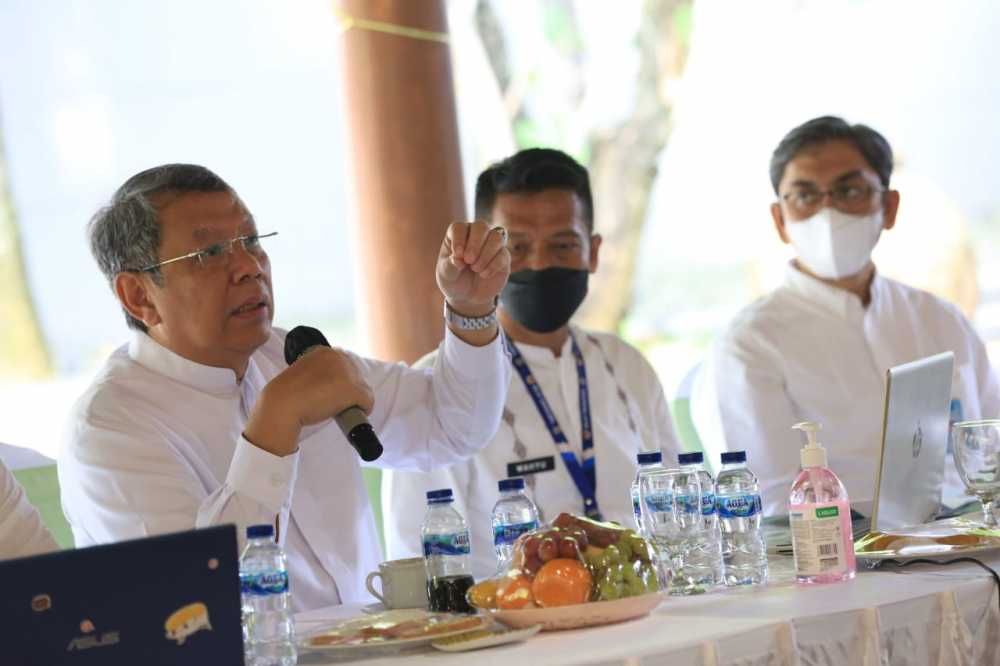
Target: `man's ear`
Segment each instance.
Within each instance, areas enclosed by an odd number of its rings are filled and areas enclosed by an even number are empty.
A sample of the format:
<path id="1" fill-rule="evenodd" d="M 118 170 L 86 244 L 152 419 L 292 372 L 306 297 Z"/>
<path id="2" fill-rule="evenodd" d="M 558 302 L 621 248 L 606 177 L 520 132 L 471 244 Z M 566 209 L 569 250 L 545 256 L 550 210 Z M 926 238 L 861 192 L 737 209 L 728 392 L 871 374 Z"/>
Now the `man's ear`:
<path id="1" fill-rule="evenodd" d="M 893 228 L 896 222 L 896 218 L 900 202 L 900 193 L 896 190 L 888 190 L 885 192 L 884 205 L 883 230 L 888 230 Z"/>
<path id="2" fill-rule="evenodd" d="M 599 252 L 602 241 L 602 238 L 600 234 L 592 234 L 590 238 L 589 272 L 592 273 L 596 272 L 599 262 Z"/>
<path id="3" fill-rule="evenodd" d="M 121 272 L 114 278 L 114 290 L 123 308 L 133 317 L 143 322 L 148 329 L 160 322 L 160 318 L 148 291 L 153 288 L 152 281 L 146 274 L 134 272 Z"/>
<path id="4" fill-rule="evenodd" d="M 785 223 L 780 205 L 777 201 L 771 204 L 770 210 L 776 232 L 783 243 L 788 244 L 790 243 L 785 227 Z"/>

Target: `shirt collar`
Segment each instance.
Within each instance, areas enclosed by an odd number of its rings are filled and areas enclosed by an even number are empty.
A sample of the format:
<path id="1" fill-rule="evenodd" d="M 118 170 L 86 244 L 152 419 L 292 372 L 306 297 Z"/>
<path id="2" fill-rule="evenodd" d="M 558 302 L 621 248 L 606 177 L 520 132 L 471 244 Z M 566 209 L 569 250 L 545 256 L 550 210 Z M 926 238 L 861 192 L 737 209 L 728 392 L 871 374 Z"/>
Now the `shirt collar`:
<path id="1" fill-rule="evenodd" d="M 864 318 L 866 309 L 857 295 L 844 289 L 834 287 L 820 280 L 801 271 L 790 261 L 786 267 L 784 285 L 794 293 L 814 304 L 843 319 L 855 319 L 859 320 Z M 876 270 L 871 287 L 871 301 L 870 305 L 875 303 L 877 291 L 881 284 L 881 278 Z"/>
<path id="2" fill-rule="evenodd" d="M 551 364 L 556 364 L 562 359 L 567 357 L 572 358 L 572 353 L 571 349 L 572 341 L 572 335 L 579 335 L 574 326 L 570 326 L 571 336 L 568 336 L 563 345 L 558 359 L 548 347 L 531 345 L 520 342 L 515 342 L 517 348 L 525 359 L 530 365 Z"/>
<path id="3" fill-rule="evenodd" d="M 129 345 L 129 355 L 132 360 L 148 369 L 165 376 L 177 382 L 208 393 L 230 395 L 239 393 L 239 383 L 233 369 L 202 365 L 181 356 L 161 345 L 146 333 L 136 331 Z M 255 364 L 251 357 L 246 375 L 251 375 L 251 367 Z M 257 373 L 255 366 L 252 372 Z"/>

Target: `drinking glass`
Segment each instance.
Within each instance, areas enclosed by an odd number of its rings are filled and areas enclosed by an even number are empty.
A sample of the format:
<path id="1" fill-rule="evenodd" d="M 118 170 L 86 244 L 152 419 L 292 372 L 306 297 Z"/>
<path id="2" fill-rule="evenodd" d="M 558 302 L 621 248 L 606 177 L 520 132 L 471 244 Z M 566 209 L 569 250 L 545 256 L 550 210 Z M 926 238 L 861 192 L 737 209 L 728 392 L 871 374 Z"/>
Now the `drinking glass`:
<path id="1" fill-rule="evenodd" d="M 992 506 L 994 500 L 1000 493 L 1000 418 L 955 423 L 952 428 L 952 437 L 955 461 L 960 477 L 971 493 L 978 497 L 982 505 L 984 526 L 995 529 L 998 525 Z"/>

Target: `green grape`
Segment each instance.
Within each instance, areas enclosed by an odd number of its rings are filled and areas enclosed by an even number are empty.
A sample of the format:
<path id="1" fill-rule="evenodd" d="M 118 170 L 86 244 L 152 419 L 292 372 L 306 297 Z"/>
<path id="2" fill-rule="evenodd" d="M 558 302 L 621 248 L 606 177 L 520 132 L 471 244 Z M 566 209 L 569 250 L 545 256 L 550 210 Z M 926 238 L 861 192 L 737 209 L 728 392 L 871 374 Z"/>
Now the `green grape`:
<path id="1" fill-rule="evenodd" d="M 617 588 L 613 583 L 607 582 L 603 582 L 598 586 L 599 594 L 599 598 L 604 601 L 616 600 L 619 596 Z"/>
<path id="2" fill-rule="evenodd" d="M 659 581 L 654 567 L 649 564 L 644 564 L 641 568 L 640 573 L 646 592 L 655 592 L 659 590 Z"/>
<path id="3" fill-rule="evenodd" d="M 634 566 L 631 564 L 623 566 L 623 577 L 626 584 L 631 584 L 636 581 L 641 581 L 641 577 L 637 573 Z"/>
<path id="4" fill-rule="evenodd" d="M 649 562 L 653 561 L 653 555 L 649 543 L 637 535 L 632 535 L 629 540 L 629 544 L 631 548 L 634 557 L 639 559 L 645 562 Z"/>
<path id="5" fill-rule="evenodd" d="M 616 547 L 620 553 L 621 561 L 623 562 L 627 562 L 633 559 L 633 550 L 629 539 L 627 535 L 623 535 L 617 544 Z"/>
<path id="6" fill-rule="evenodd" d="M 609 571 L 612 577 L 616 584 L 624 582 L 625 577 L 625 573 L 626 567 L 620 563 L 616 563 L 616 564 L 609 567 Z"/>
<path id="7" fill-rule="evenodd" d="M 614 545 L 609 545 L 605 550 L 605 554 L 608 559 L 609 563 L 618 563 L 623 561 L 621 558 L 621 551 Z"/>
<path id="8" fill-rule="evenodd" d="M 626 581 L 626 596 L 638 596 L 644 593 L 645 587 L 643 581 L 638 577 Z"/>

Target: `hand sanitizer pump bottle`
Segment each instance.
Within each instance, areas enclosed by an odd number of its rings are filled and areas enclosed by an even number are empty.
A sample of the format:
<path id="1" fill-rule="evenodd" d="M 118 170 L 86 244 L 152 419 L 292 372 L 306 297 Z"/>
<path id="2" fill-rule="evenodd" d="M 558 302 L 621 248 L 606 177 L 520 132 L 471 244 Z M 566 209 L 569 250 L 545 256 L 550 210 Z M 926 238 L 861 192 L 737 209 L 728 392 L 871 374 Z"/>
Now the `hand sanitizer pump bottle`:
<path id="1" fill-rule="evenodd" d="M 801 451 L 801 471 L 792 486 L 789 501 L 789 515 L 797 583 L 802 584 L 831 583 L 853 579 L 856 573 L 856 562 L 854 550 L 849 499 L 844 485 L 828 467 L 826 450 L 816 440 L 816 433 L 822 427 L 816 422 L 803 422 L 792 426 L 806 434 L 807 444 Z"/>

